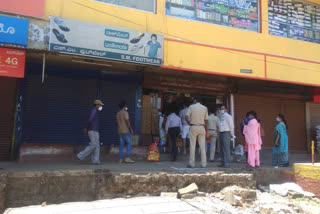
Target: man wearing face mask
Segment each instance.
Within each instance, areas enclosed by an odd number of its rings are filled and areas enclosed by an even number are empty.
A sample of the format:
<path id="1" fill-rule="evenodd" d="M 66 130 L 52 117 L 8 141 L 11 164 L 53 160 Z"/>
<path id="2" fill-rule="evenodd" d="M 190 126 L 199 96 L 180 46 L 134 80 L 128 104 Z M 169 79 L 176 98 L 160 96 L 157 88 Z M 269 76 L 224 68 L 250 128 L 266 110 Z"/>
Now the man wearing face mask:
<path id="1" fill-rule="evenodd" d="M 119 104 L 120 110 L 117 114 L 116 117 L 118 128 L 118 133 L 120 138 L 119 157 L 119 163 L 123 163 L 123 150 L 126 142 L 127 146 L 126 153 L 126 157 L 124 160 L 125 163 L 134 163 L 134 162 L 130 157 L 131 146 L 132 142 L 131 137 L 134 133 L 132 128 L 130 124 L 128 110 L 126 104 L 124 101 Z"/>
<path id="2" fill-rule="evenodd" d="M 234 125 L 232 117 L 227 113 L 227 109 L 224 105 L 220 107 L 221 116 L 219 125 L 220 137 L 220 149 L 221 161 L 221 165 L 218 166 L 224 168 L 229 168 L 230 166 L 230 146 L 231 138 L 235 138 L 234 133 Z"/>
<path id="3" fill-rule="evenodd" d="M 100 158 L 99 160 L 100 152 L 100 147 L 99 130 L 100 112 L 101 112 L 103 108 L 102 107 L 104 104 L 100 101 L 102 100 L 95 100 L 93 104 L 89 118 L 87 122 L 87 125 L 83 132 L 88 133 L 88 134 L 90 141 L 89 145 L 82 151 L 79 153 L 77 155 L 78 160 L 84 160 L 87 156 L 91 154 L 91 158 L 92 164 L 97 165 L 101 164 L 100 163 Z"/>

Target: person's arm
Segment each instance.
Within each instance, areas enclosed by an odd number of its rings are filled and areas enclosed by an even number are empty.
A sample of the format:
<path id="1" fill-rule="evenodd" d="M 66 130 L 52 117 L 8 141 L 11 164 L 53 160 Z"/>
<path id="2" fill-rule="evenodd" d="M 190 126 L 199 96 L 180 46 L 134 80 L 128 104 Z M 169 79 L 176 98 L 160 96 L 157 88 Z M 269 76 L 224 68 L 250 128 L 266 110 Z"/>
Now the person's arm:
<path id="1" fill-rule="evenodd" d="M 87 121 L 85 129 L 84 128 L 85 133 L 86 133 L 91 125 L 94 118 L 96 114 L 97 110 L 98 109 L 93 108 L 91 111 L 88 121 Z"/>
<path id="2" fill-rule="evenodd" d="M 190 107 L 189 107 L 185 116 L 185 119 L 188 124 L 191 125 L 189 118 L 190 118 L 191 114 Z"/>
<path id="3" fill-rule="evenodd" d="M 205 128 L 206 134 L 208 131 L 208 111 L 206 108 L 205 119 L 204 117 Z"/>
<path id="4" fill-rule="evenodd" d="M 131 135 L 134 135 L 134 133 L 129 120 L 129 116 L 127 112 L 126 113 L 126 117 L 125 115 L 126 119 L 125 117 L 125 122 L 127 126 L 130 131 Z"/>
<path id="5" fill-rule="evenodd" d="M 278 147 L 279 146 L 279 142 L 280 136 L 278 132 L 277 135 L 275 142 L 275 146 Z"/>
<path id="6" fill-rule="evenodd" d="M 205 130 L 207 134 L 208 131 L 208 120 L 203 121 L 205 122 Z"/>
<path id="7" fill-rule="evenodd" d="M 170 117 L 168 117 L 166 122 L 165 127 L 166 134 L 168 134 L 168 132 L 170 121 Z"/>
<path id="8" fill-rule="evenodd" d="M 233 138 L 234 136 L 234 124 L 231 116 L 230 114 L 227 120 L 227 122 L 229 126 L 230 132 Z"/>

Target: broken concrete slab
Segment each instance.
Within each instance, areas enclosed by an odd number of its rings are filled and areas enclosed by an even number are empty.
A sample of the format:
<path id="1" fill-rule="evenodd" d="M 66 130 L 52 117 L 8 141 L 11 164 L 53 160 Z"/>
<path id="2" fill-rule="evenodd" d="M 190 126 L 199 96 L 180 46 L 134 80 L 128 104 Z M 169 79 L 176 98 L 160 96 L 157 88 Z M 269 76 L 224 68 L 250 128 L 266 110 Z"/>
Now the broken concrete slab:
<path id="1" fill-rule="evenodd" d="M 194 183 L 193 183 L 188 186 L 184 188 L 179 189 L 178 191 L 181 196 L 185 194 L 194 193 L 198 192 L 198 186 Z"/>
<path id="2" fill-rule="evenodd" d="M 163 197 L 170 197 L 177 198 L 178 197 L 178 193 L 176 192 L 161 192 L 160 196 Z"/>

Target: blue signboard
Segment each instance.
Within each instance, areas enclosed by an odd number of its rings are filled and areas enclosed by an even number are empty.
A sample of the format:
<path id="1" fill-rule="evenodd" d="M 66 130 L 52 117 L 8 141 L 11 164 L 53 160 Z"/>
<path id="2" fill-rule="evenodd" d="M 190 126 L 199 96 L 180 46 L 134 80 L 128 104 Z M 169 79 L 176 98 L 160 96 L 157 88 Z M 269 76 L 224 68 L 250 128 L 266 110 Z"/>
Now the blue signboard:
<path id="1" fill-rule="evenodd" d="M 10 17 L 4 16 L 0 16 L 0 44 L 10 44 L 22 46 L 27 46 L 28 34 L 28 30 L 29 20 L 20 18 Z"/>

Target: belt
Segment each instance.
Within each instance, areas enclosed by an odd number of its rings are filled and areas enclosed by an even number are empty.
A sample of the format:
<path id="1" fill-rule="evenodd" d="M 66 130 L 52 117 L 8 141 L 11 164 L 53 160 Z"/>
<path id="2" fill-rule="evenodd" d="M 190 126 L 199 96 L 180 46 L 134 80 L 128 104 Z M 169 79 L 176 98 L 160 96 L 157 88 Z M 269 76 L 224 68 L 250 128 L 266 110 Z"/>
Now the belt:
<path id="1" fill-rule="evenodd" d="M 207 129 L 210 131 L 218 131 L 215 129 Z"/>
<path id="2" fill-rule="evenodd" d="M 205 126 L 202 124 L 191 124 L 191 126 Z"/>

